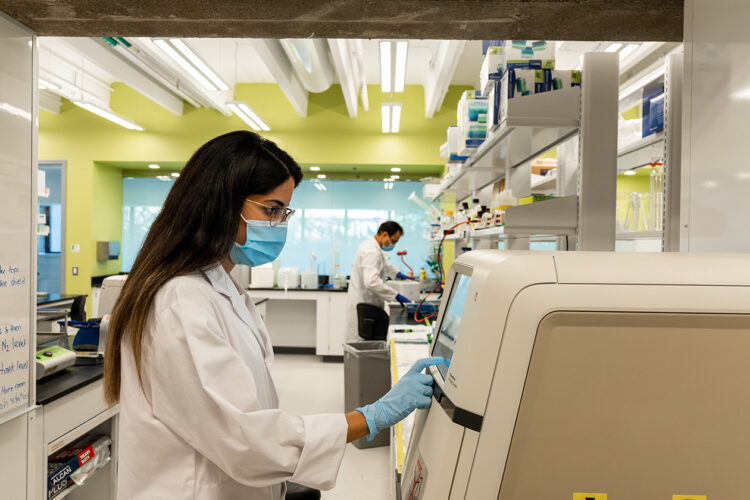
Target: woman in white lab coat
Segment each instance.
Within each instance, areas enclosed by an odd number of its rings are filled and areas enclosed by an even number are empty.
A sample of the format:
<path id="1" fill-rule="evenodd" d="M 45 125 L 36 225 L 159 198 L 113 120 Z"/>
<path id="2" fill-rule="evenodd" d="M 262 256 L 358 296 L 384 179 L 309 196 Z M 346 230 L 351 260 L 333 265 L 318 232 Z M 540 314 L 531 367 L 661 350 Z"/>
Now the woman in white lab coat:
<path id="1" fill-rule="evenodd" d="M 426 366 L 442 362 L 441 357 L 422 360 L 382 399 L 348 414 L 325 414 L 294 417 L 279 410 L 277 396 L 269 371 L 274 357 L 268 331 L 249 297 L 228 274 L 235 264 L 259 265 L 274 260 L 284 246 L 290 199 L 303 174 L 292 158 L 273 143 L 251 132 L 237 131 L 215 138 L 201 147 L 186 164 L 147 236 L 113 312 L 105 362 L 105 392 L 109 404 L 120 403 L 119 438 L 118 499 L 282 499 L 287 480 L 322 489 L 333 488 L 347 442 L 388 428 L 417 408 L 430 406 L 432 377 L 421 372 Z"/>

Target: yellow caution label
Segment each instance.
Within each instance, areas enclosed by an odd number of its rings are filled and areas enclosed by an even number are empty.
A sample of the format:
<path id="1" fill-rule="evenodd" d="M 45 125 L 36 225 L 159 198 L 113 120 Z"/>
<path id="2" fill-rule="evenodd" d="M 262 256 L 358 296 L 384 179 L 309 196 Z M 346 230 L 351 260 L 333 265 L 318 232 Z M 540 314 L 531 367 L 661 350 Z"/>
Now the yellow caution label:
<path id="1" fill-rule="evenodd" d="M 573 493 L 573 500 L 607 500 L 607 493 Z"/>
<path id="2" fill-rule="evenodd" d="M 671 500 L 707 500 L 707 496 L 705 495 L 673 495 Z"/>

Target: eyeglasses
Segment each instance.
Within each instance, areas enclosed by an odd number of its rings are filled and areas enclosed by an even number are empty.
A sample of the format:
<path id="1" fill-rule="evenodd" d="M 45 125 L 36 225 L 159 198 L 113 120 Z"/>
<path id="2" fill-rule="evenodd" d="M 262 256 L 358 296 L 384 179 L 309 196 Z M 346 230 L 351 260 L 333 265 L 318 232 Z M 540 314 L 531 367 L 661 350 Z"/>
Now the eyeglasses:
<path id="1" fill-rule="evenodd" d="M 271 226 L 275 226 L 287 222 L 290 217 L 295 213 L 296 210 L 282 207 L 275 207 L 260 203 L 250 199 L 246 199 L 246 201 L 262 207 L 264 208 L 266 213 L 269 218 L 269 222 Z"/>

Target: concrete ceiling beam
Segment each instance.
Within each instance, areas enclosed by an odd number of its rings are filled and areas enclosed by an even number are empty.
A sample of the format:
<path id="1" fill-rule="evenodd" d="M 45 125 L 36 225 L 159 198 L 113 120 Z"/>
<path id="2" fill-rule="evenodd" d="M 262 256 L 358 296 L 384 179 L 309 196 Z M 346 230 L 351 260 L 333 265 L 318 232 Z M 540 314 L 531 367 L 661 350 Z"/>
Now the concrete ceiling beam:
<path id="1" fill-rule="evenodd" d="M 323 2 L 316 0 L 297 0 L 280 2 L 276 0 L 219 0 L 211 2 L 164 2 L 153 0 L 131 0 L 127 2 L 110 2 L 83 0 L 3 0 L 0 9 L 33 29 L 41 35 L 78 36 L 165 36 L 188 37 L 312 38 L 352 38 L 457 39 L 461 40 L 508 39 L 659 41 L 683 41 L 684 0 L 490 0 L 481 2 L 418 0 L 335 0 Z"/>

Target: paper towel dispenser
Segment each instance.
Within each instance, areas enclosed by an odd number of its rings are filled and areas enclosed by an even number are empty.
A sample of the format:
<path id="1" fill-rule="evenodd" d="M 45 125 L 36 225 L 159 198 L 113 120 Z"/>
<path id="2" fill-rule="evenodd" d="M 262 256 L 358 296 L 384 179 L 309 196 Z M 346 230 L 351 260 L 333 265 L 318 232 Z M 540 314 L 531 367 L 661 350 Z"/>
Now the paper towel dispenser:
<path id="1" fill-rule="evenodd" d="M 97 241 L 97 260 L 100 261 L 117 260 L 120 255 L 120 241 Z"/>

